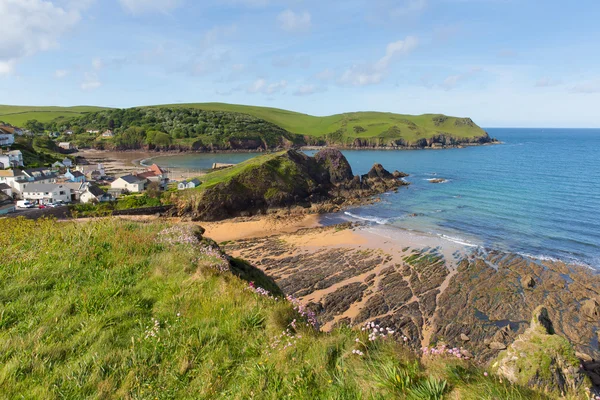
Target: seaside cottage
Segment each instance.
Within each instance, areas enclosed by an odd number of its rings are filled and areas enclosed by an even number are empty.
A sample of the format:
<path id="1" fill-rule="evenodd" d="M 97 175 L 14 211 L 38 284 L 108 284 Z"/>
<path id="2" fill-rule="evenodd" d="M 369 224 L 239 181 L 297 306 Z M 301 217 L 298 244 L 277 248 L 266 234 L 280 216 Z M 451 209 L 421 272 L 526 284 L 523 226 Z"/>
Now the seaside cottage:
<path id="1" fill-rule="evenodd" d="M 198 187 L 201 183 L 199 179 L 195 178 L 194 179 L 183 181 L 178 184 L 178 190 L 182 190 L 191 189 Z"/>
<path id="2" fill-rule="evenodd" d="M 14 134 L 7 132 L 7 131 L 0 128 L 0 146 L 10 146 L 15 143 L 14 142 Z"/>
<path id="3" fill-rule="evenodd" d="M 88 185 L 85 189 L 81 195 L 80 198 L 81 203 L 98 202 L 106 202 L 112 200 L 112 196 L 101 189 L 97 186 L 93 185 Z"/>
<path id="4" fill-rule="evenodd" d="M 23 200 L 36 201 L 42 203 L 51 203 L 60 201 L 65 202 L 69 202 L 71 198 L 70 189 L 64 185 L 58 184 L 44 184 L 35 183 L 27 185 L 23 192 Z"/>
<path id="5" fill-rule="evenodd" d="M 110 138 L 114 137 L 114 134 L 112 130 L 107 130 L 103 132 L 101 136 L 106 138 Z"/>
<path id="6" fill-rule="evenodd" d="M 83 182 L 87 181 L 85 176 L 82 172 L 78 171 L 72 171 L 71 173 L 70 169 L 67 169 L 67 171 L 64 175 L 65 178 L 71 182 Z"/>
<path id="7" fill-rule="evenodd" d="M 5 169 L 9 168 L 14 167 L 24 166 L 23 158 L 22 154 L 20 150 L 15 150 L 4 153 L 0 149 L 0 161 L 3 165 L 0 169 Z"/>
<path id="8" fill-rule="evenodd" d="M 124 176 L 120 177 L 111 183 L 111 189 L 115 191 L 127 191 L 133 193 L 138 193 L 143 191 L 148 181 L 144 178 L 129 174 Z"/>
<path id="9" fill-rule="evenodd" d="M 58 147 L 64 150 L 68 150 L 69 151 L 75 149 L 75 147 L 71 144 L 73 143 L 67 142 L 60 142 L 58 145 Z"/>

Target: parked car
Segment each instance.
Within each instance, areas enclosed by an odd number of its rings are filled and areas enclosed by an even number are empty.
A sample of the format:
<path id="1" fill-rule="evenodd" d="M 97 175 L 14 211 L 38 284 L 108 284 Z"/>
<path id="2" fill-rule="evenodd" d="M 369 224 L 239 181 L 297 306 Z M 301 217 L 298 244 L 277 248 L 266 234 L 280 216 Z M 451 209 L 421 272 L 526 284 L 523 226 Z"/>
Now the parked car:
<path id="1" fill-rule="evenodd" d="M 58 203 L 54 202 L 52 203 L 47 203 L 46 206 L 52 208 L 58 207 L 59 205 Z"/>
<path id="2" fill-rule="evenodd" d="M 27 200 L 19 200 L 16 205 L 18 209 L 19 208 L 33 208 L 34 206 L 34 204 Z"/>
<path id="3" fill-rule="evenodd" d="M 43 204 L 39 204 L 38 207 L 38 209 L 43 209 L 47 208 L 47 206 Z"/>

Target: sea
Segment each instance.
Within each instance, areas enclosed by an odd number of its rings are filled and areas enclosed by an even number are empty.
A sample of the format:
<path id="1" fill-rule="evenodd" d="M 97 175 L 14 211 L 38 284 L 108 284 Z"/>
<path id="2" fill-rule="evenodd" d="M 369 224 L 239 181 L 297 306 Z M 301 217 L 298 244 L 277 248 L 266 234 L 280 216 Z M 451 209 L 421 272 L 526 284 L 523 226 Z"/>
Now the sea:
<path id="1" fill-rule="evenodd" d="M 334 223 L 342 220 L 363 221 L 384 232 L 388 237 L 398 230 L 408 230 L 435 236 L 467 247 L 493 249 L 512 252 L 543 260 L 558 260 L 585 265 L 600 270 L 600 129 L 543 129 L 489 128 L 488 133 L 503 144 L 439 150 L 343 150 L 355 174 L 365 174 L 374 163 L 380 163 L 389 171 L 398 170 L 411 174 L 406 180 L 411 184 L 395 193 L 383 194 L 379 203 L 347 209 L 344 213 L 323 216 L 324 223 Z M 252 153 L 225 153 L 160 157 L 153 160 L 163 166 L 202 170 L 210 168 L 213 162 L 237 163 L 256 155 Z M 441 179 L 443 183 L 431 183 L 435 179 Z"/>

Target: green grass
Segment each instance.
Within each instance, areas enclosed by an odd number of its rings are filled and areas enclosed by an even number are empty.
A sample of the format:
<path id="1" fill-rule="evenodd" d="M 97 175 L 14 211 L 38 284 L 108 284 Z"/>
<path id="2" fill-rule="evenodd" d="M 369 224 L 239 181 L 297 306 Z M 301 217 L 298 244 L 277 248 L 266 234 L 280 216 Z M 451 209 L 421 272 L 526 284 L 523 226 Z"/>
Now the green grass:
<path id="1" fill-rule="evenodd" d="M 0 105 L 0 120 L 15 126 L 23 126 L 26 121 L 34 119 L 45 123 L 60 119 L 67 121 L 71 119 L 82 115 L 88 112 L 100 111 L 106 108 L 100 107 L 86 106 L 64 107 L 46 106 L 48 107 L 28 106 L 20 106 Z"/>
<path id="2" fill-rule="evenodd" d="M 249 279 L 277 294 L 278 289 L 265 275 L 237 259 L 229 272 L 219 252 L 209 249 L 215 244 L 206 240 L 194 244 L 194 228 L 181 224 L 174 228 L 165 222 L 138 223 L 117 219 L 105 219 L 82 223 L 46 220 L 0 219 L 0 333 L 0 398 L 51 399 L 359 399 L 422 398 L 423 393 L 465 399 L 497 398 L 508 399 L 544 398 L 532 392 L 482 375 L 482 371 L 459 360 L 442 358 L 423 363 L 403 345 L 392 341 L 368 342 L 366 333 L 342 327 L 330 333 L 320 333 L 307 326 L 288 301 L 259 295 L 247 289 Z M 287 328 L 293 337 L 278 343 Z M 394 384 L 396 375 L 405 377 L 404 384 Z M 363 357 L 353 354 L 353 349 L 364 351 Z M 449 369 L 447 365 L 459 365 L 465 367 Z M 290 324 L 297 319 L 295 330 Z"/>
<path id="3" fill-rule="evenodd" d="M 156 105 L 147 107 L 193 108 L 211 111 L 220 111 L 247 114 L 272 123 L 292 133 L 304 135 L 350 146 L 357 139 L 362 139 L 373 145 L 388 145 L 391 141 L 402 140 L 407 143 L 414 143 L 421 139 L 428 139 L 440 134 L 444 134 L 458 139 L 469 139 L 485 136 L 484 130 L 466 119 L 446 116 L 439 114 L 410 115 L 378 112 L 353 112 L 319 117 L 275 108 L 219 103 L 191 103 L 187 104 Z M 60 118 L 66 121 L 89 112 L 100 111 L 104 108 L 87 106 L 73 107 L 38 107 L 16 106 L 0 106 L 0 120 L 19 126 L 30 119 L 36 119 L 42 122 L 50 122 Z"/>
<path id="4" fill-rule="evenodd" d="M 275 124 L 292 133 L 321 137 L 340 130 L 347 139 L 379 137 L 383 139 L 388 135 L 384 133 L 394 126 L 400 128 L 400 136 L 409 142 L 413 142 L 421 138 L 428 138 L 441 132 L 447 133 L 458 138 L 468 138 L 482 136 L 486 133 L 476 125 L 472 126 L 454 125 L 458 118 L 454 117 L 446 117 L 440 114 L 406 115 L 402 114 L 375 112 L 355 112 L 319 117 L 275 108 L 219 103 L 189 103 L 154 106 L 151 107 L 171 107 L 194 108 L 213 111 L 224 111 L 248 114 Z M 447 119 L 438 125 L 433 120 L 440 117 Z M 357 126 L 363 127 L 364 131 L 358 133 L 353 130 Z M 390 134 L 395 137 L 399 135 Z"/>

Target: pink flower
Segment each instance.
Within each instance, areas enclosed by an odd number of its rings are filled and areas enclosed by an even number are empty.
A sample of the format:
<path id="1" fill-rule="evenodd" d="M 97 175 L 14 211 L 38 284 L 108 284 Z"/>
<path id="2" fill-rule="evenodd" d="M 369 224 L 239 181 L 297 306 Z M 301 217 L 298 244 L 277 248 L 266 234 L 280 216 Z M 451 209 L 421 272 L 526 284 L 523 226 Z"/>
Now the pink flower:
<path id="1" fill-rule="evenodd" d="M 488 375 L 488 373 L 486 372 L 484 372 L 484 376 L 487 377 Z"/>

